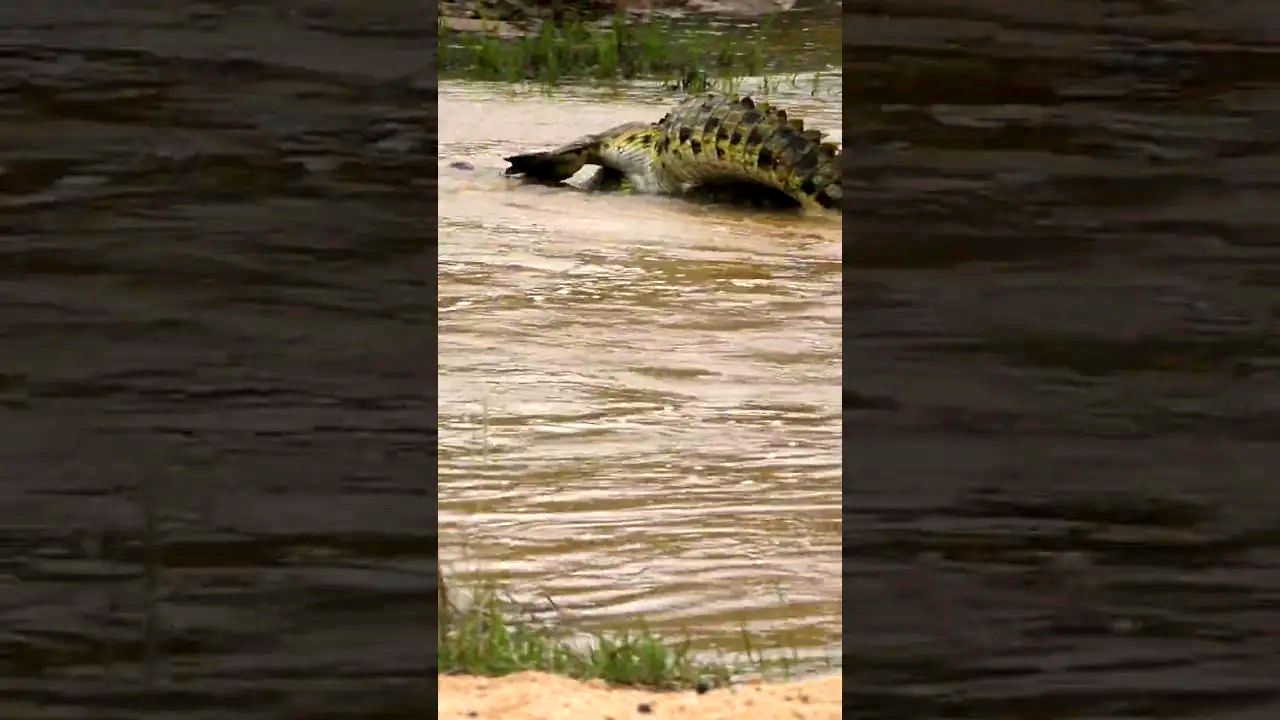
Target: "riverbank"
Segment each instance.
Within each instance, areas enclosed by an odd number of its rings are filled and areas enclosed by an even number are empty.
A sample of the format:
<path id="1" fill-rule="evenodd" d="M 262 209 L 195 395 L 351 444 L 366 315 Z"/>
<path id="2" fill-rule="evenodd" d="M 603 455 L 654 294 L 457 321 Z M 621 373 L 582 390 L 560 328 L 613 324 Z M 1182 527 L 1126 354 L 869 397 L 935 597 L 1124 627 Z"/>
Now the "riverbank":
<path id="1" fill-rule="evenodd" d="M 535 81 L 551 87 L 567 82 L 614 83 L 643 79 L 660 81 L 672 88 L 697 91 L 714 86 L 728 93 L 744 78 L 771 75 L 790 77 L 807 72 L 824 73 L 839 65 L 839 13 L 822 6 L 735 19 L 712 11 L 702 13 L 654 11 L 636 14 L 620 8 L 599 16 L 596 5 L 577 4 L 591 9 L 553 14 L 540 4 L 527 12 L 506 4 L 494 10 L 466 3 L 440 7 L 438 66 L 442 78 L 514 82 Z"/>
<path id="2" fill-rule="evenodd" d="M 633 718 L 708 720 L 715 718 L 750 718 L 754 720 L 836 720 L 841 716 L 842 678 L 838 675 L 788 682 L 758 681 L 699 693 L 695 691 L 665 692 L 609 685 L 601 680 L 582 681 L 538 672 L 524 672 L 503 677 L 441 676 L 438 697 L 439 718 L 463 720 L 593 720 Z"/>
<path id="3" fill-rule="evenodd" d="M 473 588 L 458 606 L 447 592 L 438 596 L 442 610 L 440 644 L 439 717 L 570 720 L 645 715 L 656 717 L 707 718 L 727 717 L 824 719 L 839 717 L 841 680 L 832 670 L 822 677 L 799 680 L 792 678 L 789 663 L 745 649 L 753 664 L 747 668 L 694 659 L 687 644 L 673 643 L 643 631 L 595 635 L 586 644 L 565 641 L 565 629 L 523 618 L 511 601 L 502 601 L 493 585 Z M 747 671 L 758 679 L 736 684 L 730 681 Z"/>
<path id="4" fill-rule="evenodd" d="M 619 12 L 637 15 L 655 13 L 706 13 L 732 17 L 752 18 L 789 10 L 796 6 L 796 0 L 568 0 L 558 2 L 539 2 L 535 0 L 438 0 L 439 17 L 453 19 L 484 19 L 517 23 L 550 19 L 555 21 L 600 19 Z"/>

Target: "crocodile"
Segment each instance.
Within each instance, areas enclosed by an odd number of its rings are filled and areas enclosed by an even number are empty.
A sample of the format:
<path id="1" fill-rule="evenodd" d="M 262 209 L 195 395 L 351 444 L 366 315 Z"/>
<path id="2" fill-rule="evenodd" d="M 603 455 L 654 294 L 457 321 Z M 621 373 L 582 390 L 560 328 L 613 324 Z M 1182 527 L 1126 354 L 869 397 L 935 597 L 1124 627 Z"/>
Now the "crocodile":
<path id="1" fill-rule="evenodd" d="M 680 195 L 710 191 L 713 198 L 732 200 L 742 195 L 770 196 L 787 204 L 808 208 L 838 209 L 841 202 L 841 150 L 816 129 L 805 129 L 802 119 L 788 117 L 786 111 L 746 96 L 724 95 L 712 92 L 687 98 L 656 123 L 628 122 L 596 134 L 587 135 L 553 150 L 508 156 L 505 173 L 541 183 L 561 183 L 589 164 L 601 167 L 589 182 L 589 189 L 600 190 L 623 188 L 640 193 Z"/>

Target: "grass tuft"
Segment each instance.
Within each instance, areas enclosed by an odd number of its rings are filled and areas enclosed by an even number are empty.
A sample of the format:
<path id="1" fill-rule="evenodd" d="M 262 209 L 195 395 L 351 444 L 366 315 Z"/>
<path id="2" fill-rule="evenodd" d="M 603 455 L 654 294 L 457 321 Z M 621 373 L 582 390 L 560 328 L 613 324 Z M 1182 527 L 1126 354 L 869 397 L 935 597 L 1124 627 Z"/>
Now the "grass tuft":
<path id="1" fill-rule="evenodd" d="M 694 657 L 688 640 L 676 643 L 643 629 L 591 634 L 585 643 L 567 641 L 564 631 L 519 615 L 517 604 L 508 597 L 504 599 L 495 585 L 487 584 L 471 590 L 468 603 L 457 604 L 455 591 L 442 598 L 441 609 L 439 660 L 441 673 L 499 676 L 525 671 L 542 671 L 582 679 L 600 679 L 610 683 L 667 690 L 726 686 L 733 678 L 749 673 L 767 677 L 789 678 L 798 653 L 793 647 L 790 657 L 768 658 L 756 647 L 744 627 L 742 631 L 748 663 L 713 662 Z"/>
<path id="2" fill-rule="evenodd" d="M 441 672 L 496 676 L 529 670 L 543 671 L 583 679 L 601 679 L 614 684 L 669 689 L 696 687 L 700 683 L 727 684 L 736 671 L 729 665 L 694 661 L 687 642 L 673 644 L 645 630 L 596 634 L 584 645 L 569 642 L 548 625 L 513 616 L 514 602 L 502 599 L 497 589 L 490 585 L 476 589 L 466 607 L 460 607 L 449 597 L 443 610 L 442 631 L 439 656 Z"/>
<path id="3" fill-rule="evenodd" d="M 440 74 L 481 80 L 538 81 L 552 86 L 569 79 L 615 82 L 636 79 L 657 79 L 681 90 L 700 91 L 715 86 L 732 86 L 745 77 L 758 75 L 768 69 L 770 21 L 766 20 L 753 30 L 730 33 L 678 24 L 663 18 L 634 20 L 620 12 L 602 23 L 569 19 L 558 23 L 543 20 L 535 29 L 515 37 L 497 37 L 497 25 L 482 23 L 490 32 L 462 32 L 450 28 L 443 16 L 438 25 Z"/>

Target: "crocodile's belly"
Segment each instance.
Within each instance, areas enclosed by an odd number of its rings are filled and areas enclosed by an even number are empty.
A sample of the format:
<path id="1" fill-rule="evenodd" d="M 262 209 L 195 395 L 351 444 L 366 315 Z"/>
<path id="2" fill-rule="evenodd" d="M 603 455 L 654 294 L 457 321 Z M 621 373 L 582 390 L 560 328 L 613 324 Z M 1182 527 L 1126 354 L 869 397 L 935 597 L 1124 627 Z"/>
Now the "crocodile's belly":
<path id="1" fill-rule="evenodd" d="M 668 194 L 679 191 L 680 186 L 658 172 L 653 144 L 658 136 L 651 126 L 647 131 L 629 133 L 605 140 L 601 144 L 599 152 L 602 164 L 615 169 L 622 173 L 633 192 L 652 194 Z"/>
<path id="2" fill-rule="evenodd" d="M 803 122 L 787 118 L 785 111 L 748 99 L 709 94 L 690 98 L 679 105 L 658 124 L 659 137 L 655 143 L 656 170 L 661 183 L 685 188 L 714 182 L 747 182 L 760 184 L 784 192 L 802 205 L 832 207 L 839 204 L 840 155 L 835 145 L 823 141 L 821 132 L 803 129 Z"/>

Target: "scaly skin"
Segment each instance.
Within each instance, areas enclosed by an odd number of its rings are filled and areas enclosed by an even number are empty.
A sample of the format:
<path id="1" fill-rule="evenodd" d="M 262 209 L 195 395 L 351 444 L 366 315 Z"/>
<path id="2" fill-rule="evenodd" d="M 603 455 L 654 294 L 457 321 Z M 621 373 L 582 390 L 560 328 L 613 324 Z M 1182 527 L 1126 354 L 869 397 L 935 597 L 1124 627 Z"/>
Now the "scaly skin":
<path id="1" fill-rule="evenodd" d="M 824 142 L 821 132 L 805 129 L 800 119 L 788 119 L 785 111 L 750 99 L 709 93 L 688 98 L 655 124 L 629 123 L 589 136 L 550 151 L 511 156 L 506 173 L 544 182 L 562 182 L 589 163 L 603 168 L 595 183 L 603 188 L 626 184 L 641 193 L 682 194 L 696 188 L 758 186 L 781 192 L 803 207 L 839 208 L 841 200 L 840 173 L 841 152 L 835 144 Z"/>

